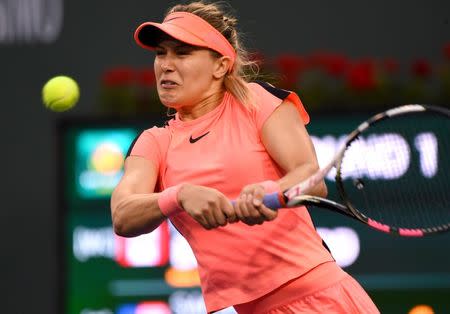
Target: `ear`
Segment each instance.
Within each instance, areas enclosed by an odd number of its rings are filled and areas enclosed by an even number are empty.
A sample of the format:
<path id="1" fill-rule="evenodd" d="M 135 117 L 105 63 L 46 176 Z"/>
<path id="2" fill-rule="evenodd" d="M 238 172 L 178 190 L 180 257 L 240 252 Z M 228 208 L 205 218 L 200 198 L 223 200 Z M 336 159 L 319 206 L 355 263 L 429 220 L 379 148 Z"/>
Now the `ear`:
<path id="1" fill-rule="evenodd" d="M 214 65 L 214 69 L 213 74 L 214 78 L 219 79 L 223 77 L 227 74 L 231 61 L 230 57 L 224 56 L 220 56 L 222 57 L 217 58 Z"/>

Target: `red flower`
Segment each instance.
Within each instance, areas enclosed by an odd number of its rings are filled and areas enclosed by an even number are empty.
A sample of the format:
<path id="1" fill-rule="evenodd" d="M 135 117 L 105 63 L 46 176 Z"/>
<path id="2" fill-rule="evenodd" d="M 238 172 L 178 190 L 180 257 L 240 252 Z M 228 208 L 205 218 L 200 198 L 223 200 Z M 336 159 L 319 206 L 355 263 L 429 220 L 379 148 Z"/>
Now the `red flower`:
<path id="1" fill-rule="evenodd" d="M 357 90 L 368 90 L 376 87 L 375 70 L 374 62 L 371 60 L 362 60 L 357 62 L 351 67 L 347 77 L 349 85 L 353 88 Z"/>
<path id="2" fill-rule="evenodd" d="M 134 75 L 134 70 L 128 67 L 116 67 L 118 68 L 113 68 L 106 71 L 103 75 L 103 76 L 102 80 L 104 85 L 111 86 L 120 86 L 129 84 L 133 81 Z"/>
<path id="3" fill-rule="evenodd" d="M 343 76 L 347 71 L 349 66 L 349 62 L 347 57 L 343 56 L 343 55 L 325 52 L 319 52 L 315 52 L 308 57 L 308 66 L 312 68 L 316 68 L 321 70 L 329 74 L 330 76 L 338 78 Z"/>
<path id="4" fill-rule="evenodd" d="M 155 75 L 153 70 L 145 69 L 138 72 L 136 77 L 138 84 L 145 86 L 154 86 L 156 81 Z"/>
<path id="5" fill-rule="evenodd" d="M 425 78 L 429 77 L 431 75 L 431 71 L 432 72 L 430 63 L 424 59 L 418 59 L 414 61 L 411 67 L 412 72 L 416 77 Z"/>
<path id="6" fill-rule="evenodd" d="M 308 64 L 309 66 L 319 68 L 324 69 L 327 67 L 329 58 L 329 54 L 325 52 L 317 51 L 319 52 L 315 52 L 309 56 L 308 60 Z"/>
<path id="7" fill-rule="evenodd" d="M 450 61 L 450 43 L 448 43 L 444 45 L 443 49 L 444 55 L 446 58 L 446 59 Z"/>
<path id="8" fill-rule="evenodd" d="M 398 72 L 399 68 L 399 64 L 396 59 L 391 58 L 387 58 L 382 61 L 382 63 L 383 69 L 389 74 L 394 74 Z"/>
<path id="9" fill-rule="evenodd" d="M 332 76 L 337 78 L 341 77 L 345 74 L 349 67 L 349 62 L 347 58 L 345 56 L 336 54 L 334 55 L 329 55 L 327 60 L 326 61 L 326 70 L 328 74 Z"/>
<path id="10" fill-rule="evenodd" d="M 285 87 L 290 88 L 294 88 L 298 80 L 300 74 L 305 67 L 305 60 L 301 56 L 290 54 L 285 54 L 279 56 L 276 61 L 276 64 L 279 69 L 280 73 L 282 74 Z"/>

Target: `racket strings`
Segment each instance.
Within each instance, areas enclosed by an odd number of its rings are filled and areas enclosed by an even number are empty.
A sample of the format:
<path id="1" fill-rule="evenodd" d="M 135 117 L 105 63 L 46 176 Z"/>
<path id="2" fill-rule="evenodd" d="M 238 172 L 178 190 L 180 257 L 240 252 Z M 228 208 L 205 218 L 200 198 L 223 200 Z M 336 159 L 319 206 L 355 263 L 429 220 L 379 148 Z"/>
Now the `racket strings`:
<path id="1" fill-rule="evenodd" d="M 390 226 L 412 229 L 419 228 L 432 228 L 437 226 L 450 224 L 450 205 L 449 201 L 450 181 L 449 177 L 450 169 L 448 154 L 450 154 L 450 146 L 448 137 L 450 133 L 450 119 L 446 116 L 434 113 L 424 112 L 422 113 L 413 113 L 386 119 L 376 123 L 367 129 L 352 143 L 345 153 L 338 175 L 340 179 L 348 201 L 359 211 L 366 216 Z"/>

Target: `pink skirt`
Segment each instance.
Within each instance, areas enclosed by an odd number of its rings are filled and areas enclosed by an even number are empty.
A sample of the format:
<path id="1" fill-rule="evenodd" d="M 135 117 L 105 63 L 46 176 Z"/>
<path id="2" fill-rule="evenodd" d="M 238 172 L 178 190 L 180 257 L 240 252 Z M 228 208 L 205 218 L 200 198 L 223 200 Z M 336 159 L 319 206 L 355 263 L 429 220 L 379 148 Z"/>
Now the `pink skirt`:
<path id="1" fill-rule="evenodd" d="M 325 313 L 329 314 L 334 313 L 350 314 L 351 313 L 358 314 L 365 313 L 369 314 L 376 313 L 380 313 L 375 305 L 363 289 L 352 277 L 348 276 L 347 278 L 336 284 L 326 289 L 279 307 L 271 309 L 264 313 L 269 314 L 305 313 Z"/>
<path id="2" fill-rule="evenodd" d="M 316 291 L 310 290 L 306 295 L 304 289 L 297 290 L 297 298 L 293 297 L 292 289 L 286 289 L 277 293 L 275 297 L 263 297 L 253 302 L 240 305 L 235 305 L 235 310 L 240 314 L 293 314 L 302 313 L 353 314 L 366 314 L 380 313 L 371 299 L 357 281 L 340 269 L 338 280 L 327 287 Z M 332 266 L 327 263 L 326 267 Z"/>

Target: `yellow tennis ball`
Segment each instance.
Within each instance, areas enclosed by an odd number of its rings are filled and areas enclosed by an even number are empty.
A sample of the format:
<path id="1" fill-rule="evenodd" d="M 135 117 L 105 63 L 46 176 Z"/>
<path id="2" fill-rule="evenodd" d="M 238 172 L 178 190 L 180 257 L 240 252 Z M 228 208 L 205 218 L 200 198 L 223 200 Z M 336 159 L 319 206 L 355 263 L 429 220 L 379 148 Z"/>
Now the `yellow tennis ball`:
<path id="1" fill-rule="evenodd" d="M 45 84 L 43 88 L 42 93 L 43 102 L 47 108 L 57 112 L 62 112 L 70 109 L 78 102 L 80 94 L 79 91 L 79 87 L 76 81 L 71 78 L 67 76 L 57 76 L 52 78 Z"/>

